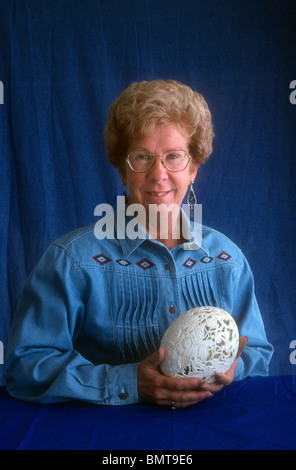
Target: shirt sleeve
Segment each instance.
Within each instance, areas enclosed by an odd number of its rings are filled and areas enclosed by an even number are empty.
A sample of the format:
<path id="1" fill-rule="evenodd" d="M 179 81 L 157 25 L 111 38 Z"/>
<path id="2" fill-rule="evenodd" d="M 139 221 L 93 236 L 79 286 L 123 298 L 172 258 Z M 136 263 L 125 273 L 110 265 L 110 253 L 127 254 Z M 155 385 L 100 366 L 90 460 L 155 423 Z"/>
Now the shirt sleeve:
<path id="1" fill-rule="evenodd" d="M 257 376 L 267 376 L 268 374 L 270 361 L 273 354 L 273 347 L 267 339 L 263 321 L 258 305 L 255 294 L 254 278 L 249 265 L 243 254 L 241 254 L 242 263 L 238 272 L 237 278 L 234 281 L 234 285 L 231 302 L 232 304 L 232 314 L 236 321 L 239 329 L 240 336 L 248 336 L 248 343 L 241 356 L 238 363 L 234 378 L 236 380 L 241 380 L 248 377 Z"/>
<path id="2" fill-rule="evenodd" d="M 139 401 L 137 390 L 137 363 L 114 366 L 106 364 L 94 364 L 75 350 L 73 345 L 82 328 L 85 315 L 83 287 L 77 270 L 75 270 L 68 256 L 62 248 L 52 245 L 47 250 L 27 281 L 20 298 L 11 331 L 4 368 L 4 376 L 8 392 L 14 397 L 27 401 L 46 403 L 75 400 L 90 402 L 103 405 L 115 405 L 135 403 Z"/>

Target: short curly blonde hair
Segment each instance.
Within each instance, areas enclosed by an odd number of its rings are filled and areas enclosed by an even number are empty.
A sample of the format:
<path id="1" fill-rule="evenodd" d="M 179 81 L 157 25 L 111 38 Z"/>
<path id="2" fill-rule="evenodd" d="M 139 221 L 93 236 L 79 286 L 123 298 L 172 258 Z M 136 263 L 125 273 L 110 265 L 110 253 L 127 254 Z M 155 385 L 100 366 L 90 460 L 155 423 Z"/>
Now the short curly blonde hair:
<path id="1" fill-rule="evenodd" d="M 194 163 L 198 165 L 205 163 L 212 152 L 212 143 L 214 135 L 211 114 L 207 104 L 202 95 L 194 91 L 188 86 L 172 80 L 154 80 L 149 82 L 145 81 L 131 83 L 111 105 L 109 109 L 107 122 L 104 133 L 108 161 L 117 168 L 123 169 L 127 151 L 132 141 L 144 135 L 152 135 L 156 125 L 163 124 L 176 123 L 181 131 L 188 135 L 188 147 Z"/>

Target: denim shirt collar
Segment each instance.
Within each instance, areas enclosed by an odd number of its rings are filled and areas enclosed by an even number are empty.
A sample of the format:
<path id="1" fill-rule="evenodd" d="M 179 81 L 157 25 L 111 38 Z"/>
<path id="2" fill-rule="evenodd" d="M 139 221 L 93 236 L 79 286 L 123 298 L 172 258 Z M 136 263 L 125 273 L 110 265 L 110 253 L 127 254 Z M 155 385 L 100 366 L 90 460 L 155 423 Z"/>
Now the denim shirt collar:
<path id="1" fill-rule="evenodd" d="M 181 208 L 182 218 L 182 232 L 185 240 L 182 244 L 177 246 L 185 250 L 197 250 L 201 249 L 208 257 L 209 253 L 209 250 L 202 236 L 202 225 L 189 220 L 185 212 Z M 134 239 L 127 236 L 123 238 L 118 236 L 117 217 L 117 212 L 116 210 L 114 219 L 115 227 L 115 235 L 121 246 L 124 257 L 128 257 L 134 251 L 143 243 L 148 240 L 154 243 L 159 243 L 155 239 L 151 238 L 143 226 L 137 223 L 137 230 L 138 236 Z M 134 218 L 130 216 L 125 216 L 125 235 L 128 223 Z"/>

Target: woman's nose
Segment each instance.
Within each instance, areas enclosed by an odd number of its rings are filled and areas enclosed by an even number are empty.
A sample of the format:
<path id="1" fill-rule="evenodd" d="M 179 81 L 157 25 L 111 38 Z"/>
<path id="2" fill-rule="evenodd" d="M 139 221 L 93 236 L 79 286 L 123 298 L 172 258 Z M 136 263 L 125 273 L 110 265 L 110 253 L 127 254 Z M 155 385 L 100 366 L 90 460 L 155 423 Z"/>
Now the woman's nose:
<path id="1" fill-rule="evenodd" d="M 150 178 L 157 180 L 163 179 L 167 177 L 167 170 L 164 165 L 160 156 L 156 156 L 155 159 L 154 163 L 152 167 L 149 171 L 148 173 Z"/>

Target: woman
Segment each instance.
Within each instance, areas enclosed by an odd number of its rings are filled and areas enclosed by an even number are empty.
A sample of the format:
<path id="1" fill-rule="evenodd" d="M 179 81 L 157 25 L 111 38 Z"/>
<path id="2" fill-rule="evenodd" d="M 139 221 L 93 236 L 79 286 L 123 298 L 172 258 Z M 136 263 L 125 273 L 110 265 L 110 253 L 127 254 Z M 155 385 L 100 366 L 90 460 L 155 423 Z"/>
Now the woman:
<path id="1" fill-rule="evenodd" d="M 29 278 L 21 296 L 12 329 L 4 372 L 8 391 L 11 395 L 24 400 L 40 402 L 54 402 L 75 399 L 101 404 L 129 404 L 141 401 L 180 408 L 188 406 L 210 397 L 232 381 L 255 375 L 267 375 L 272 349 L 266 338 L 263 324 L 254 293 L 253 277 L 246 259 L 238 248 L 226 237 L 208 227 L 203 227 L 201 246 L 185 235 L 194 232 L 194 222 L 190 223 L 179 209 L 188 190 L 190 201 L 194 200 L 193 184 L 200 165 L 206 161 L 212 150 L 213 131 L 209 109 L 203 97 L 186 86 L 176 82 L 156 80 L 131 84 L 110 107 L 105 136 L 108 159 L 118 169 L 121 180 L 128 190 L 128 205 L 137 204 L 145 209 L 145 238 L 119 237 L 115 218 L 115 238 L 99 240 L 95 235 L 94 224 L 64 236 L 49 247 Z M 162 375 L 159 367 L 164 357 L 164 351 L 159 346 L 165 330 L 176 317 L 189 309 L 202 305 L 214 305 L 225 309 L 236 319 L 241 335 L 239 352 L 233 365 L 226 374 L 217 374 L 215 383 L 207 384 L 200 378 L 175 379 Z M 169 218 L 166 237 L 161 230 L 159 213 L 153 225 L 150 208 L 159 204 Z M 180 222 L 183 228 L 177 232 L 176 227 Z"/>

